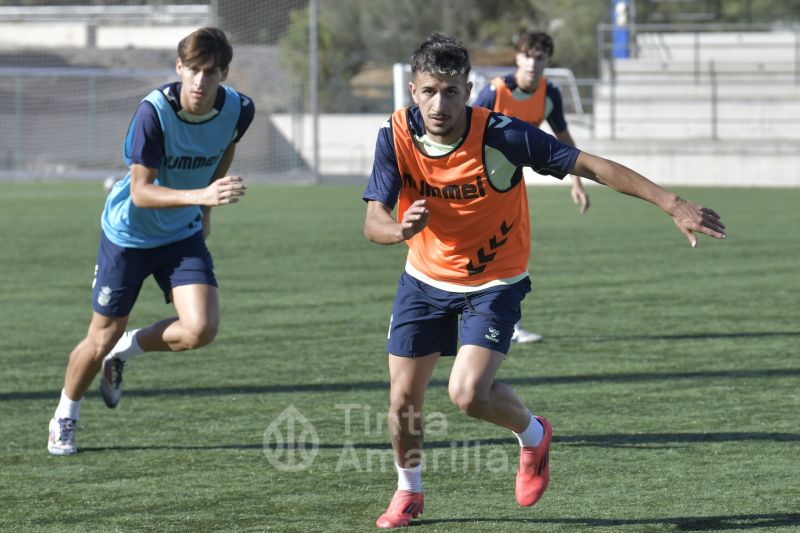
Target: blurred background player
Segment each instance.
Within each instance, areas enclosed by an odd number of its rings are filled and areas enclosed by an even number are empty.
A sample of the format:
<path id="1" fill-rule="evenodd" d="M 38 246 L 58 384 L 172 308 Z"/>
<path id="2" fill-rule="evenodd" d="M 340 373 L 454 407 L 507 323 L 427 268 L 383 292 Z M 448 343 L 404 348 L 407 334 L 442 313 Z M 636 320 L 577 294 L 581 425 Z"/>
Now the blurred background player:
<path id="1" fill-rule="evenodd" d="M 559 142 L 575 147 L 565 119 L 561 94 L 557 86 L 543 76 L 555 48 L 552 39 L 548 34 L 529 30 L 523 33 L 516 41 L 515 48 L 516 71 L 505 76 L 496 78 L 483 88 L 472 105 L 483 107 L 526 121 L 537 127 L 546 119 Z M 585 213 L 591 203 L 579 177 L 572 176 L 571 196 L 574 202 L 579 205 L 581 214 Z M 543 338 L 541 334 L 529 332 L 516 323 L 512 341 L 522 343 L 540 342 Z"/>
<path id="2" fill-rule="evenodd" d="M 581 152 L 525 122 L 467 105 L 472 85 L 468 80 L 470 65 L 467 50 L 455 38 L 439 33 L 429 36 L 412 54 L 412 80 L 409 87 L 415 106 L 397 110 L 378 132 L 373 170 L 362 198 L 367 202 L 364 235 L 373 242 L 386 245 L 406 242 L 409 250 L 392 309 L 387 346 L 390 381 L 388 425 L 397 471 L 397 488 L 385 512 L 375 521 L 379 528 L 404 527 L 423 512 L 422 465 L 423 428 L 422 413 L 427 386 L 440 356 L 455 356 L 448 384 L 449 398 L 464 414 L 512 430 L 520 443 L 520 459 L 515 484 L 515 498 L 520 506 L 534 505 L 549 485 L 549 450 L 553 428 L 543 416 L 534 416 L 510 387 L 494 378 L 508 351 L 522 300 L 531 288 L 527 269 L 531 240 L 527 194 L 521 168 L 528 165 L 538 172 L 560 178 L 572 173 L 600 182 L 622 193 L 647 200 L 665 211 L 695 247 L 695 231 L 723 239 L 724 227 L 715 211 L 685 201 L 630 169 L 609 160 Z M 391 213 L 397 204 L 396 219 Z"/>
<path id="3" fill-rule="evenodd" d="M 97 373 L 102 369 L 100 393 L 108 407 L 115 407 L 121 398 L 122 372 L 128 358 L 147 351 L 180 351 L 201 347 L 213 341 L 219 325 L 219 301 L 212 259 L 204 241 L 210 233 L 210 206 L 234 204 L 245 194 L 245 186 L 240 176 L 226 176 L 238 142 L 254 118 L 254 106 L 248 97 L 220 84 L 226 79 L 233 51 L 223 31 L 217 28 L 201 28 L 180 41 L 175 69 L 181 80 L 155 89 L 142 100 L 129 127 L 124 144 L 125 163 L 131 169 L 124 179 L 112 185 L 101 218 L 101 231 L 93 289 L 93 313 L 87 335 L 71 352 L 60 401 L 49 426 L 48 451 L 54 455 L 76 454 L 75 433 L 82 398 Z M 124 331 L 144 279 L 152 274 L 168 302 L 172 302 L 178 315 L 142 329 Z"/>

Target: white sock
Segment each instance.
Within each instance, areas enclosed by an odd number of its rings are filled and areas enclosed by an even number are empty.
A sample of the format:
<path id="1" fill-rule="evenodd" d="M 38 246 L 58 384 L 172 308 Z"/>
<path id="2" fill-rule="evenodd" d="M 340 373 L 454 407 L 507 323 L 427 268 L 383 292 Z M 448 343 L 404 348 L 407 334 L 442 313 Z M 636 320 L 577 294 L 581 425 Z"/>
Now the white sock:
<path id="1" fill-rule="evenodd" d="M 522 433 L 515 433 L 519 441 L 521 447 L 535 447 L 539 445 L 543 439 L 544 433 L 544 429 L 541 423 L 531 413 L 530 418 L 530 422 L 527 428 Z"/>
<path id="2" fill-rule="evenodd" d="M 140 329 L 134 329 L 136 330 L 126 331 L 108 355 L 126 361 L 132 357 L 143 352 L 135 338 Z"/>
<path id="3" fill-rule="evenodd" d="M 404 490 L 412 492 L 421 493 L 422 491 L 421 468 L 421 464 L 414 468 L 403 468 L 396 464 L 396 469 L 398 473 L 398 484 L 397 486 L 398 490 Z"/>
<path id="4" fill-rule="evenodd" d="M 80 414 L 80 408 L 82 399 L 76 401 L 72 400 L 68 397 L 63 389 L 62 389 L 60 401 L 55 412 L 54 417 L 57 420 L 63 418 L 67 418 L 77 420 Z"/>

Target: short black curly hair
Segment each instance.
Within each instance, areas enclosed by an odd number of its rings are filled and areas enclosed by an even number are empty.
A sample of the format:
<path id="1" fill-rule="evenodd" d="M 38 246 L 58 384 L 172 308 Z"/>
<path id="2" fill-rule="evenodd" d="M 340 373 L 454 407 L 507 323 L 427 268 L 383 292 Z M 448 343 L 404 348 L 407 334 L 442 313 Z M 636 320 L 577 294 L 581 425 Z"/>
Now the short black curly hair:
<path id="1" fill-rule="evenodd" d="M 437 75 L 468 75 L 471 69 L 468 51 L 461 42 L 449 35 L 439 32 L 434 32 L 412 53 L 410 61 L 412 68 L 412 75 L 421 72 Z"/>

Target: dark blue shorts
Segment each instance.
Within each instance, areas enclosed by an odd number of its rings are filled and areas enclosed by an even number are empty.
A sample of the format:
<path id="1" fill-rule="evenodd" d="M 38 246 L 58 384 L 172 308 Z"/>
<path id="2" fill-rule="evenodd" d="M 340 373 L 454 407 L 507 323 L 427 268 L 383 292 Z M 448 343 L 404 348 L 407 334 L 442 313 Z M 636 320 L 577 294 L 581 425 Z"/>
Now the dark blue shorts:
<path id="1" fill-rule="evenodd" d="M 521 318 L 520 303 L 531 289 L 530 279 L 526 278 L 514 284 L 497 286 L 476 292 L 460 293 L 441 290 L 431 286 L 403 272 L 400 279 L 392 311 L 387 350 L 390 354 L 401 356 L 423 356 L 438 352 L 445 356 L 454 356 L 457 352 L 459 337 L 462 345 L 476 345 L 503 353 L 508 353 L 514 326 Z"/>
<path id="2" fill-rule="evenodd" d="M 93 309 L 99 314 L 110 317 L 123 317 L 129 315 L 137 298 L 144 280 L 152 274 L 164 294 L 166 302 L 169 303 L 171 289 L 182 285 L 199 284 L 218 286 L 213 270 L 213 260 L 206 246 L 201 231 L 184 240 L 153 248 L 125 248 L 112 243 L 101 230 L 93 288 Z"/>

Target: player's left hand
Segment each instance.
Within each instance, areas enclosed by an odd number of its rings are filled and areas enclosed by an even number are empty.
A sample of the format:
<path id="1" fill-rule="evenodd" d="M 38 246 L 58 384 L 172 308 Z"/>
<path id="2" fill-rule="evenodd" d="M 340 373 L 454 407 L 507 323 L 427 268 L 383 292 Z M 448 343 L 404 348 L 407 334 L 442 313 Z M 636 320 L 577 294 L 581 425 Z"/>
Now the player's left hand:
<path id="1" fill-rule="evenodd" d="M 720 216 L 713 209 L 689 202 L 679 198 L 675 207 L 670 214 L 679 230 L 685 235 L 693 248 L 697 246 L 697 238 L 694 232 L 702 233 L 715 238 L 723 239 L 726 237 L 725 230 L 725 226 L 722 222 Z"/>
<path id="2" fill-rule="evenodd" d="M 578 184 L 573 184 L 571 191 L 571 196 L 574 203 L 575 204 L 580 206 L 580 213 L 583 214 L 589 209 L 590 205 L 590 201 L 588 195 L 583 187 L 580 183 L 576 183 Z"/>
<path id="3" fill-rule="evenodd" d="M 202 190 L 203 194 L 203 200 L 201 205 L 212 206 L 228 205 L 237 203 L 241 197 L 245 195 L 246 187 L 241 176 L 226 176 L 220 179 L 213 181 L 209 186 Z"/>

